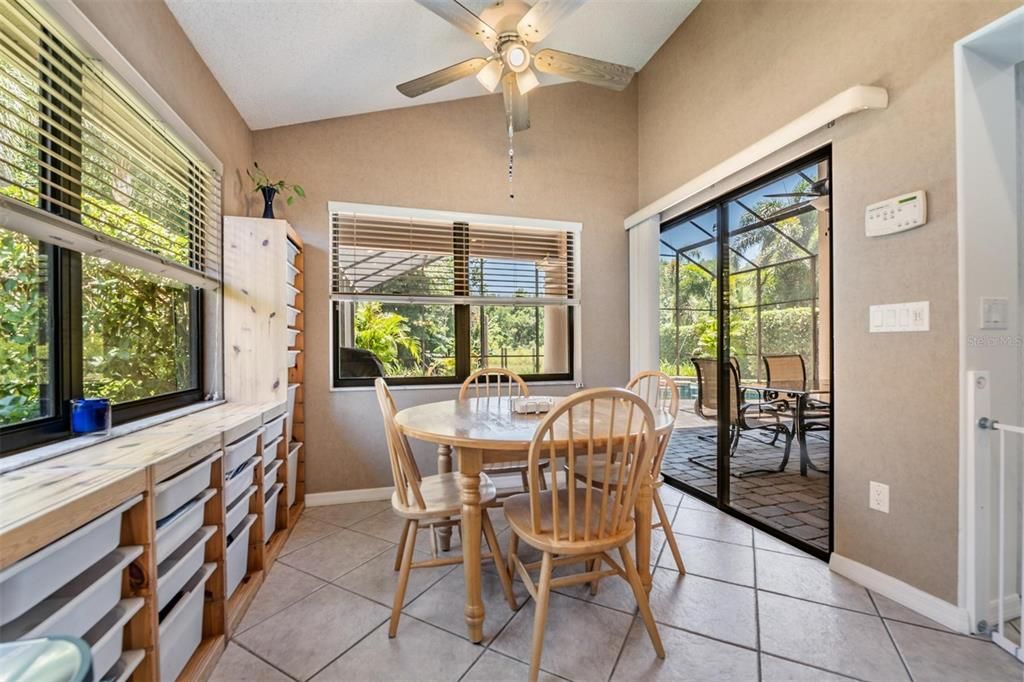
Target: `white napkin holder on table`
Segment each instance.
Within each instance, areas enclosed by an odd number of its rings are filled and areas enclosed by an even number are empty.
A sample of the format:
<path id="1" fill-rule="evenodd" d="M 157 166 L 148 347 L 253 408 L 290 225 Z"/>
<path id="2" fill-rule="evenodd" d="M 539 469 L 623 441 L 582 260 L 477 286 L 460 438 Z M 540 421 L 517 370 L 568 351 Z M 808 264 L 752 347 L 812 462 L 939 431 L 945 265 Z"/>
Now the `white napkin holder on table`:
<path id="1" fill-rule="evenodd" d="M 554 404 L 554 399 L 550 397 L 524 397 L 517 397 L 512 400 L 512 412 L 519 414 L 541 414 L 549 412 Z"/>

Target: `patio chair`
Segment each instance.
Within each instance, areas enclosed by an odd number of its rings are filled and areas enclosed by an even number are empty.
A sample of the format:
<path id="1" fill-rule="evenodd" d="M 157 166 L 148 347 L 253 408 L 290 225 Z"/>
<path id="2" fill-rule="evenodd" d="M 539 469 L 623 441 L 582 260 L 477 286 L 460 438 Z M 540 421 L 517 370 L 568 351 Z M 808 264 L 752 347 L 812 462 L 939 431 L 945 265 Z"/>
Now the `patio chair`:
<path id="1" fill-rule="evenodd" d="M 795 354 L 770 354 L 762 355 L 766 373 L 766 386 L 784 391 L 788 389 L 806 391 L 806 367 L 802 355 Z M 803 430 L 810 434 L 815 431 L 828 431 L 831 403 L 808 396 L 802 421 Z M 779 402 L 784 404 L 786 411 L 793 410 L 785 397 L 780 397 Z"/>
<path id="2" fill-rule="evenodd" d="M 742 393 L 738 363 L 731 358 L 728 373 L 729 378 L 730 414 L 729 423 L 730 457 L 735 456 L 740 437 L 744 432 L 759 431 L 770 431 L 775 436 L 784 436 L 784 451 L 781 466 L 775 470 L 754 470 L 737 475 L 743 476 L 759 473 L 775 473 L 783 471 L 788 463 L 794 432 L 780 417 L 781 406 L 771 401 L 745 403 Z M 717 360 L 713 358 L 692 358 L 698 381 L 698 395 L 695 401 L 695 413 L 706 420 L 717 422 L 719 412 L 718 393 L 718 371 Z M 711 470 L 715 469 L 700 460 L 715 456 L 699 455 L 688 458 L 693 464 Z"/>

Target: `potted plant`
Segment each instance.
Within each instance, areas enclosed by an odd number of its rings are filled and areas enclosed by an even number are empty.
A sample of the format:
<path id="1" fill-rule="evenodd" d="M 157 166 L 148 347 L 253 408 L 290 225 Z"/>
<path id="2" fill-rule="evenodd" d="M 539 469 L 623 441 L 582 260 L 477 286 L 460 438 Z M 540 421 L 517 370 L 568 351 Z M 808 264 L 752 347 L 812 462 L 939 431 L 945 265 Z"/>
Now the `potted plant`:
<path id="1" fill-rule="evenodd" d="M 287 192 L 286 203 L 291 206 L 296 196 L 305 198 L 304 188 L 297 184 L 288 184 L 283 180 L 271 181 L 268 175 L 254 162 L 253 170 L 247 170 L 248 175 L 254 184 L 254 191 L 261 191 L 265 203 L 262 218 L 273 219 L 273 202 L 275 197 L 279 192 L 283 195 Z"/>

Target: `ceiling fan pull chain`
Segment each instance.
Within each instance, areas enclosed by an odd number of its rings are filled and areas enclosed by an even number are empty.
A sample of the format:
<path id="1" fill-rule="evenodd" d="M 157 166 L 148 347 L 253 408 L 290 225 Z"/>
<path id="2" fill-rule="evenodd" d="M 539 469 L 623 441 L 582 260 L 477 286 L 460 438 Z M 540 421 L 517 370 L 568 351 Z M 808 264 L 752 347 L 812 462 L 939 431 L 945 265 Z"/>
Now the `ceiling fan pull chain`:
<path id="1" fill-rule="evenodd" d="M 510 119 L 508 131 L 509 137 L 508 160 L 508 181 L 510 184 L 510 191 L 513 180 L 514 160 L 513 131 L 512 124 Z M 514 200 L 515 196 L 511 190 L 509 196 L 510 200 Z"/>

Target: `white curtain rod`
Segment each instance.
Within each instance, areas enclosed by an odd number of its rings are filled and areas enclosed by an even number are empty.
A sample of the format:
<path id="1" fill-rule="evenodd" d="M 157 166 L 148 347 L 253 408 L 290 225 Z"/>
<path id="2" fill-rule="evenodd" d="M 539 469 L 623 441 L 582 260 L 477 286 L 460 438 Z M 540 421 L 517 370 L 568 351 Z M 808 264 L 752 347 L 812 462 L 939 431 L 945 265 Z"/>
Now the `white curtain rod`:
<path id="1" fill-rule="evenodd" d="M 639 210 L 624 220 L 624 227 L 628 230 L 663 212 L 779 150 L 846 115 L 869 109 L 885 109 L 888 105 L 888 93 L 883 87 L 856 85 L 842 92 L 705 172 Z"/>

